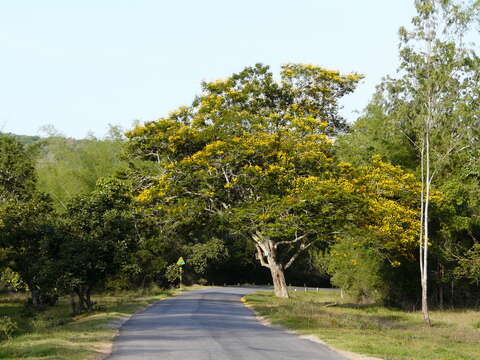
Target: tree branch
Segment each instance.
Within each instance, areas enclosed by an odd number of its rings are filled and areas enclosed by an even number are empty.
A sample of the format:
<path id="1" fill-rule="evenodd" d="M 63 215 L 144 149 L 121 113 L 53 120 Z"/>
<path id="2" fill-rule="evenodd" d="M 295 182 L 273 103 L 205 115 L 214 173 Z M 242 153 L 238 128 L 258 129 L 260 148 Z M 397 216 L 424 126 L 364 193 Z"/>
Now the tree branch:
<path id="1" fill-rule="evenodd" d="M 461 152 L 462 151 L 466 149 L 470 148 L 470 145 L 467 145 L 455 150 L 455 146 L 453 146 L 438 160 L 441 162 L 443 162 L 446 158 L 452 154 Z M 430 178 L 430 182 L 432 180 L 438 171 L 439 169 L 438 165 L 433 171 Z"/>
<path id="2" fill-rule="evenodd" d="M 303 239 L 309 235 L 309 233 L 306 233 L 298 237 L 296 231 L 295 235 L 295 239 L 294 240 L 290 240 L 282 241 L 275 243 L 274 247 L 277 249 L 279 245 L 288 244 L 292 244 L 297 242 Z"/>
<path id="3" fill-rule="evenodd" d="M 314 242 L 315 241 L 312 241 L 306 245 L 305 244 L 301 244 L 300 248 L 298 250 L 287 263 L 284 267 L 285 270 L 289 268 L 302 252 L 310 247 Z"/>
<path id="4" fill-rule="evenodd" d="M 256 247 L 258 245 L 265 253 L 268 249 L 265 248 L 265 244 L 261 241 L 261 235 L 257 234 L 252 234 L 251 236 L 255 243 L 256 243 Z"/>
<path id="5" fill-rule="evenodd" d="M 226 181 L 226 183 L 230 183 L 230 182 L 224 167 L 222 167 L 222 171 Z"/>
<path id="6" fill-rule="evenodd" d="M 399 131 L 409 140 L 414 147 L 418 149 L 420 148 L 418 144 L 400 127 L 398 127 Z"/>
<path id="7" fill-rule="evenodd" d="M 258 244 L 255 244 L 255 245 L 257 252 L 257 258 L 260 262 L 260 264 L 264 267 L 270 268 L 270 266 L 269 264 L 265 262 L 263 255 L 262 250 Z"/>
<path id="8" fill-rule="evenodd" d="M 158 164 L 162 163 L 161 162 L 160 157 L 158 152 L 151 152 L 144 155 L 145 156 L 151 156 L 156 157 L 157 163 Z"/>

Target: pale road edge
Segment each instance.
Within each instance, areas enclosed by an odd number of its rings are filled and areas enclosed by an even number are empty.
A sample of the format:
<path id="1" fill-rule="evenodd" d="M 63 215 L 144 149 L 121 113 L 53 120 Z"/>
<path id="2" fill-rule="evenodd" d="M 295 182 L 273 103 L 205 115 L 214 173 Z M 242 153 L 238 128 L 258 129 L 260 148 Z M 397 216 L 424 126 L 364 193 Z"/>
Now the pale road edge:
<path id="1" fill-rule="evenodd" d="M 343 356 L 350 360 L 383 360 L 383 359 L 360 354 L 338 349 L 326 343 L 319 338 L 315 335 L 304 335 L 280 325 L 273 325 L 270 320 L 262 316 L 254 309 L 253 305 L 248 302 L 245 297 L 242 297 L 241 300 L 243 304 L 247 307 L 255 314 L 256 318 L 262 325 L 281 330 L 291 334 L 297 335 L 302 339 L 310 340 L 311 341 L 325 346 L 331 350 L 338 353 Z"/>

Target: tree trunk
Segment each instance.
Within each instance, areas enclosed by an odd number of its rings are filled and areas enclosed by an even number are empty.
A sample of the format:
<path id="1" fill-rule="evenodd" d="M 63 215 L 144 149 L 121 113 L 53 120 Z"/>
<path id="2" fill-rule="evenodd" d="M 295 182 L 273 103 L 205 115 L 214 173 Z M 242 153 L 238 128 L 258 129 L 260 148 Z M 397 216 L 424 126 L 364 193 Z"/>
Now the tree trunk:
<path id="1" fill-rule="evenodd" d="M 427 279 L 425 275 L 422 279 L 422 312 L 424 320 L 427 325 L 431 326 L 430 317 L 429 317 L 427 289 Z"/>
<path id="2" fill-rule="evenodd" d="M 288 290 L 284 274 L 284 266 L 277 261 L 277 252 L 275 244 L 272 240 L 258 233 L 253 236 L 256 246 L 257 253 L 256 257 L 260 262 L 262 266 L 270 269 L 275 295 L 282 298 L 289 298 Z"/>
<path id="3" fill-rule="evenodd" d="M 442 264 L 440 262 L 438 265 L 438 277 L 440 281 L 439 280 L 438 291 L 438 304 L 440 309 L 443 310 L 444 308 L 444 268 Z"/>
<path id="4" fill-rule="evenodd" d="M 36 289 L 32 287 L 31 290 L 32 301 L 32 305 L 37 308 L 41 306 L 41 301 L 40 292 Z"/>
<path id="5" fill-rule="evenodd" d="M 267 259 L 271 273 L 273 282 L 275 295 L 282 298 L 289 298 L 288 290 L 284 274 L 284 268 L 282 264 L 278 262 L 277 257 L 277 251 L 273 243 L 270 239 L 268 242 L 269 252 Z"/>
<path id="6" fill-rule="evenodd" d="M 428 284 L 428 258 L 429 236 L 428 219 L 429 221 L 429 206 L 431 181 L 430 172 L 430 128 L 431 124 L 430 118 L 427 121 L 425 141 L 425 193 L 423 225 L 424 235 L 423 242 L 424 240 L 423 253 L 423 262 L 422 291 L 422 312 L 425 323 L 429 326 L 431 326 L 431 322 L 429 314 L 428 303 L 428 294 L 427 290 Z M 430 117 L 430 109 L 429 108 L 428 116 Z"/>
<path id="7" fill-rule="evenodd" d="M 91 287 L 87 286 L 88 287 L 80 286 L 79 287 L 75 289 L 75 291 L 78 297 L 79 301 L 79 307 L 78 305 L 79 312 L 85 311 L 90 312 L 93 310 L 93 305 L 95 304 L 91 299 Z"/>
<path id="8" fill-rule="evenodd" d="M 455 281 L 451 280 L 450 285 L 450 304 L 451 308 L 454 308 L 455 304 L 454 297 L 454 282 Z"/>
<path id="9" fill-rule="evenodd" d="M 84 292 L 84 287 L 82 286 L 80 286 L 75 289 L 75 293 L 77 294 L 79 301 L 78 307 L 78 311 L 79 313 L 84 311 L 88 308 L 87 303 Z"/>
<path id="10" fill-rule="evenodd" d="M 272 277 L 274 288 L 275 295 L 278 297 L 285 298 L 289 298 L 288 290 L 287 285 L 285 280 L 284 271 L 281 264 L 276 264 L 271 263 L 270 265 L 270 269 Z"/>
<path id="11" fill-rule="evenodd" d="M 78 310 L 77 304 L 75 300 L 75 294 L 76 293 L 72 292 L 70 294 L 70 302 L 73 314 L 78 314 L 79 312 L 79 308 Z"/>
<path id="12" fill-rule="evenodd" d="M 94 304 L 91 299 L 91 287 L 87 287 L 85 295 L 85 298 L 87 307 L 87 311 L 89 312 L 93 311 L 93 306 Z"/>
<path id="13" fill-rule="evenodd" d="M 146 276 L 143 276 L 141 283 L 141 287 L 142 291 L 141 292 L 142 295 L 146 295 L 147 291 L 146 278 Z"/>
<path id="14" fill-rule="evenodd" d="M 439 290 L 439 307 L 442 311 L 444 308 L 444 294 L 443 283 L 440 283 Z"/>

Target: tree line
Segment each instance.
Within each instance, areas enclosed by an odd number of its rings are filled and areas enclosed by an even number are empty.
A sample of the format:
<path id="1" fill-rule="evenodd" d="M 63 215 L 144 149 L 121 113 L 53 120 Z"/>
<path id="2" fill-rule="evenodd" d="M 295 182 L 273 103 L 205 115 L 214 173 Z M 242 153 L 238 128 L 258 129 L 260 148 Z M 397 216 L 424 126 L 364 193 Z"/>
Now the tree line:
<path id="1" fill-rule="evenodd" d="M 257 64 L 221 80 L 202 83 L 202 91 L 189 106 L 183 106 L 160 119 L 135 126 L 124 134 L 115 127 L 107 138 L 76 141 L 54 134 L 27 146 L 8 136 L 0 137 L 0 260 L 5 284 L 30 291 L 33 306 L 53 305 L 60 295 L 71 295 L 73 311 L 93 310 L 92 291 L 161 285 L 178 282 L 179 268 L 174 264 L 180 255 L 187 259 L 187 281 L 209 283 L 272 282 L 277 296 L 288 297 L 287 283 L 333 284 L 361 302 L 375 301 L 411 309 L 421 308 L 428 323 L 428 306 L 478 306 L 480 267 L 479 59 L 464 37 L 478 19 L 478 4 L 453 1 L 417 0 L 412 29 L 400 29 L 400 67 L 397 78 L 385 77 L 358 121 L 350 126 L 340 114 L 339 100 L 354 91 L 363 75 L 347 74 L 308 64 L 285 64 L 277 77 L 267 65 Z"/>

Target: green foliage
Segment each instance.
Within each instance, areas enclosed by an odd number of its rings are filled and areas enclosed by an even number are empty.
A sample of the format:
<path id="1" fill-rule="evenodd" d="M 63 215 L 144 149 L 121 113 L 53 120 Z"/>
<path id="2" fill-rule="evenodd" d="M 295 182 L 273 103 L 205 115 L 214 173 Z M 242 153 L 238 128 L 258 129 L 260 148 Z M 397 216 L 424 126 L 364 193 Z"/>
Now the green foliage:
<path id="1" fill-rule="evenodd" d="M 357 206 L 352 208 L 350 225 L 342 231 L 334 235 L 329 259 L 319 258 L 331 276 L 332 284 L 342 287 L 346 294 L 359 301 L 366 302 L 387 302 L 398 305 L 402 302 L 397 297 L 397 290 L 406 271 L 415 260 L 417 244 L 418 224 L 416 199 L 420 190 L 420 185 L 412 174 L 382 161 L 376 157 L 369 164 L 355 168 L 349 164 L 342 165 L 344 182 L 342 194 L 350 192 L 352 201 L 356 202 Z"/>
<path id="2" fill-rule="evenodd" d="M 8 267 L 7 267 L 1 272 L 0 277 L 0 289 L 3 288 L 10 288 L 16 291 L 29 290 L 27 285 L 22 279 L 20 274 L 16 272 L 15 272 Z"/>
<path id="3" fill-rule="evenodd" d="M 253 67 L 247 67 L 241 72 L 226 79 L 202 84 L 203 94 L 197 97 L 191 107 L 182 107 L 171 113 L 169 117 L 148 123 L 144 126 L 138 126 L 127 134 L 129 138 L 128 147 L 130 154 L 151 161 L 179 160 L 193 154 L 210 142 L 226 137 L 261 131 L 276 132 L 284 127 L 293 127 L 310 132 L 323 123 L 321 133 L 334 134 L 346 128 L 345 121 L 338 114 L 338 99 L 353 91 L 361 76 L 356 74 L 341 75 L 338 71 L 330 71 L 314 65 L 293 64 L 283 65 L 280 82 L 275 81 L 268 67 L 258 63 Z M 303 122 L 294 121 L 301 117 Z"/>
<path id="4" fill-rule="evenodd" d="M 35 189 L 36 178 L 32 159 L 24 146 L 11 137 L 2 136 L 0 138 L 0 203 L 11 199 L 20 200 L 25 200 L 32 196 Z"/>
<path id="5" fill-rule="evenodd" d="M 340 74 L 309 65 L 287 65 L 282 70 L 280 82 L 275 82 L 267 67 L 255 66 L 224 80 L 203 85 L 204 93 L 196 99 L 191 107 L 183 107 L 166 118 L 136 128 L 128 134 L 129 156 L 153 162 L 157 167 L 138 190 L 139 211 L 157 227 L 159 234 L 150 244 L 159 248 L 158 244 L 183 244 L 193 250 L 210 248 L 208 238 L 217 237 L 226 243 L 229 238 L 252 239 L 258 260 L 266 267 L 277 267 L 282 271 L 290 267 L 297 258 L 309 248 L 325 249 L 348 236 L 356 229 L 362 229 L 369 236 L 362 240 L 361 247 L 374 249 L 383 267 L 387 257 L 395 267 L 402 261 L 412 261 L 415 245 L 417 220 L 414 199 L 420 188 L 413 176 L 376 158 L 366 160 L 363 166 L 355 167 L 348 163 L 334 161 L 335 146 L 329 135 L 342 133 L 345 127 L 335 108 L 339 96 L 352 91 L 360 76 Z M 380 275 L 376 273 L 372 288 L 364 291 L 364 296 L 383 297 L 387 291 L 380 291 Z M 347 270 L 339 265 L 330 269 L 338 276 Z M 322 110 L 321 105 L 328 93 L 330 105 Z M 368 284 L 361 284 L 359 288 L 366 289 Z M 199 242 L 191 245 L 191 238 Z M 208 255 L 202 253 L 202 258 L 207 259 Z"/>
<path id="6" fill-rule="evenodd" d="M 225 247 L 224 243 L 219 239 L 214 238 L 210 240 L 205 243 L 198 243 L 191 246 L 186 249 L 189 254 L 189 260 L 188 265 L 191 265 L 196 273 L 199 275 L 204 275 L 206 272 L 208 267 L 218 263 L 220 263 L 226 259 L 228 255 L 228 251 Z"/>
<path id="7" fill-rule="evenodd" d="M 103 140 L 92 137 L 80 140 L 66 138 L 54 132 L 50 132 L 50 136 L 42 140 L 36 155 L 36 168 L 38 175 L 38 183 L 39 189 L 51 195 L 55 202 L 55 207 L 60 211 L 65 211 L 66 205 L 73 197 L 93 191 L 98 180 L 103 177 L 111 176 L 125 168 L 127 164 L 121 160 L 121 156 L 124 140 L 118 127 L 111 127 L 109 134 Z"/>
<path id="8" fill-rule="evenodd" d="M 364 110 L 362 114 L 351 127 L 352 132 L 340 136 L 335 144 L 336 156 L 341 160 L 350 162 L 356 165 L 366 165 L 374 155 L 380 155 L 383 160 L 403 167 L 410 170 L 415 170 L 417 167 L 417 160 L 416 149 L 405 135 L 392 120 L 387 113 L 383 97 L 379 89 L 371 101 Z"/>
<path id="9" fill-rule="evenodd" d="M 55 277 L 58 269 L 56 260 L 58 255 L 58 248 L 60 240 L 54 212 L 49 198 L 41 194 L 35 194 L 33 198 L 25 202 L 19 202 L 12 200 L 5 203 L 0 207 L 0 215 L 2 220 L 0 226 L 0 244 L 5 250 L 7 263 L 12 270 L 19 274 L 32 293 L 32 301 L 35 306 L 41 306 L 45 304 L 53 304 L 56 300 L 57 296 L 55 288 Z"/>
<path id="10" fill-rule="evenodd" d="M 331 281 L 332 285 L 341 288 L 346 294 L 357 302 L 365 303 L 372 302 L 383 302 L 387 296 L 388 290 L 388 285 L 385 281 L 385 272 L 387 268 L 384 263 L 384 259 L 381 253 L 373 247 L 366 246 L 362 240 L 355 237 L 344 237 L 338 241 L 332 246 L 328 266 L 328 271 L 332 274 Z M 359 238 L 367 234 L 358 234 Z"/>
<path id="11" fill-rule="evenodd" d="M 477 284 L 478 285 L 480 281 L 480 244 L 474 244 L 465 254 L 463 258 L 459 260 L 458 267 L 454 270 L 456 270 L 456 275 L 462 278 L 468 279 Z"/>
<path id="12" fill-rule="evenodd" d="M 13 320 L 8 316 L 4 316 L 0 317 L 0 334 L 2 334 L 4 338 L 11 339 L 12 335 L 14 332 L 18 327 L 15 321 Z"/>
<path id="13" fill-rule="evenodd" d="M 55 303 L 57 296 L 55 288 L 55 276 L 57 267 L 55 260 L 58 253 L 58 240 L 55 217 L 50 199 L 47 195 L 37 192 L 33 161 L 28 151 L 13 138 L 0 137 L 0 244 L 3 266 L 11 269 L 15 273 L 20 275 L 21 279 L 28 287 L 32 295 L 32 303 L 36 306 Z M 22 283 L 19 279 L 12 278 L 18 286 Z"/>
<path id="14" fill-rule="evenodd" d="M 181 279 L 182 269 L 181 267 L 175 264 L 168 265 L 165 271 L 165 277 L 170 283 L 174 283 L 180 280 Z"/>
<path id="15" fill-rule="evenodd" d="M 431 265 L 429 276 L 432 287 L 432 303 L 443 303 L 449 297 L 452 305 L 456 302 L 462 304 L 473 299 L 478 290 L 466 286 L 460 275 L 462 271 L 456 269 L 459 262 L 480 237 L 479 171 L 479 129 L 478 122 L 480 90 L 480 63 L 475 46 L 464 41 L 468 36 L 480 8 L 471 2 L 427 0 L 429 1 L 416 1 L 417 15 L 412 22 L 412 30 L 400 29 L 400 69 L 398 78 L 387 77 L 378 87 L 376 93 L 362 115 L 352 127 L 352 133 L 340 137 L 335 145 L 339 157 L 356 165 L 368 163 L 371 154 L 379 154 L 383 159 L 416 173 L 420 179 L 420 149 L 426 144 L 426 135 L 430 140 L 429 144 L 432 188 L 441 193 L 441 201 L 435 201 L 430 211 L 429 231 L 431 246 L 429 256 Z M 414 278 L 419 275 L 403 268 L 403 261 L 400 271 Z M 447 290 L 448 286 L 456 289 L 456 293 Z"/>
<path id="16" fill-rule="evenodd" d="M 59 279 L 61 286 L 68 292 L 76 293 L 79 298 L 80 310 L 91 310 L 93 305 L 90 298 L 93 289 L 104 282 L 109 275 L 116 274 L 126 262 L 127 255 L 134 245 L 133 235 L 134 223 L 130 206 L 131 198 L 128 185 L 122 181 L 114 178 L 100 179 L 93 192 L 73 198 L 68 205 L 64 220 L 64 226 L 66 237 L 61 245 L 60 254 L 62 274 Z"/>
<path id="17" fill-rule="evenodd" d="M 170 243 L 190 244 L 189 239 L 195 238 L 200 244 L 197 249 L 202 249 L 209 239 L 216 237 L 223 240 L 234 237 L 245 237 L 251 239 L 259 234 L 264 238 L 269 237 L 272 241 L 285 243 L 284 254 L 273 260 L 278 247 L 269 249 L 272 261 L 290 265 L 298 255 L 315 241 L 317 236 L 335 221 L 335 216 L 319 218 L 301 208 L 302 197 L 294 194 L 295 189 L 300 189 L 296 181 L 308 176 L 328 177 L 328 171 L 334 171 L 331 158 L 332 142 L 329 136 L 344 131 L 346 127 L 345 121 L 338 114 L 338 98 L 353 91 L 361 76 L 354 74 L 344 75 L 312 65 L 292 64 L 283 66 L 280 81 L 275 81 L 268 67 L 259 64 L 223 80 L 202 84 L 203 92 L 190 107 L 183 107 L 166 118 L 137 127 L 127 134 L 130 158 L 155 162 L 158 167 L 142 182 L 137 199 L 144 217 L 148 216 L 158 229 L 157 243 Z M 315 218 L 325 223 L 323 228 L 314 229 Z M 268 207 L 274 214 L 266 213 Z M 296 219 L 301 219 L 302 223 L 296 224 Z"/>

